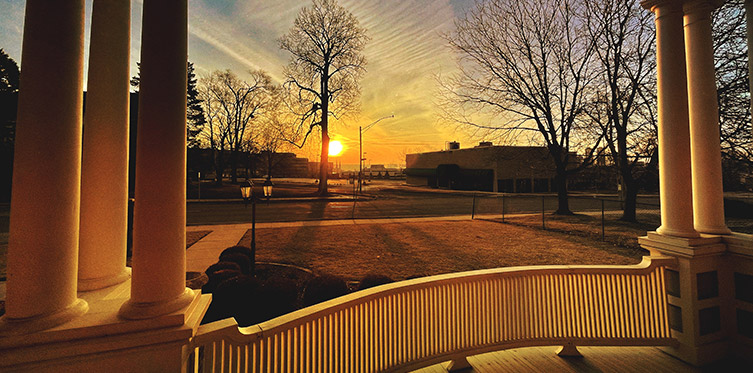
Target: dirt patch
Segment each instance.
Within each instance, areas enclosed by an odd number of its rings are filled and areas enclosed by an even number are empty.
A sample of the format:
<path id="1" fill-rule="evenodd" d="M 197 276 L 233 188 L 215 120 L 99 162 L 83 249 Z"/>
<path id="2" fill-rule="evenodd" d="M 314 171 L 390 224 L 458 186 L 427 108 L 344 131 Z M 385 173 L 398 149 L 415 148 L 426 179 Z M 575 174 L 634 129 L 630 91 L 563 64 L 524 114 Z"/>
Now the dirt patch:
<path id="1" fill-rule="evenodd" d="M 564 233 L 540 230 L 492 221 L 475 220 L 473 221 L 384 224 L 257 229 L 257 261 L 288 263 L 312 269 L 316 273 L 334 274 L 350 280 L 357 280 L 370 273 L 386 275 L 396 280 L 417 276 L 509 266 L 556 264 L 637 264 L 644 252 L 585 237 L 571 236 Z M 238 244 L 250 246 L 250 230 Z"/>

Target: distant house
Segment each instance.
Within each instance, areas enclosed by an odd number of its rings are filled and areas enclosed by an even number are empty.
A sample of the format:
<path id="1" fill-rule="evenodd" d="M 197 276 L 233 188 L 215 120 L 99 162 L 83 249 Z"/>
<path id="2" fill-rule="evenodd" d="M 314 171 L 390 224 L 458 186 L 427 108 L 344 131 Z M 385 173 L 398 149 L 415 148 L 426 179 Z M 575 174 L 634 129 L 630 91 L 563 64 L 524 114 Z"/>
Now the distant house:
<path id="1" fill-rule="evenodd" d="M 477 147 L 460 149 L 458 143 L 452 142 L 447 150 L 406 155 L 406 184 L 464 190 L 478 190 L 482 191 L 526 193 L 531 192 L 549 192 L 554 190 L 555 167 L 546 147 L 524 146 L 495 146 L 489 142 L 481 142 Z M 578 156 L 573 153 L 572 160 L 577 162 Z"/>

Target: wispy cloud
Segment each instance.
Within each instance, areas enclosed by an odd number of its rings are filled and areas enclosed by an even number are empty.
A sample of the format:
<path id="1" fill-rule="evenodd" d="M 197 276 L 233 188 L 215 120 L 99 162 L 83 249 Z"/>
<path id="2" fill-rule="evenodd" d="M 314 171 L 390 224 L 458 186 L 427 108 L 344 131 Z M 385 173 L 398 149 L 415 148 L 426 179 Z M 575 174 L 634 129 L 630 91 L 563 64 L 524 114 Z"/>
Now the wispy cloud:
<path id="1" fill-rule="evenodd" d="M 354 14 L 368 31 L 371 40 L 364 51 L 368 61 L 367 72 L 362 81 L 362 110 L 359 116 L 334 123 L 332 135 L 348 141 L 358 140 L 358 125 L 366 125 L 383 116 L 393 114 L 395 118 L 381 122 L 369 132 L 369 158 L 376 162 L 394 163 L 397 155 L 408 150 L 440 149 L 447 140 L 464 140 L 463 135 L 455 132 L 453 128 L 438 124 L 435 114 L 433 99 L 438 88 L 434 79 L 435 74 L 455 71 L 454 58 L 440 34 L 452 31 L 455 18 L 471 6 L 475 0 L 340 0 L 341 4 Z M 231 69 L 243 77 L 250 69 L 263 69 L 278 81 L 282 78 L 282 70 L 290 57 L 279 48 L 277 40 L 288 31 L 301 8 L 309 5 L 310 1 L 292 0 L 264 0 L 248 1 L 226 0 L 190 0 L 189 5 L 189 57 L 200 73 L 221 69 Z M 24 0 L 0 0 L 0 47 L 4 48 L 15 58 L 20 56 Z M 134 0 L 133 5 L 132 49 L 131 66 L 135 70 L 135 62 L 139 60 L 142 0 Z M 358 155 L 351 149 L 340 158 L 345 163 L 357 163 Z"/>

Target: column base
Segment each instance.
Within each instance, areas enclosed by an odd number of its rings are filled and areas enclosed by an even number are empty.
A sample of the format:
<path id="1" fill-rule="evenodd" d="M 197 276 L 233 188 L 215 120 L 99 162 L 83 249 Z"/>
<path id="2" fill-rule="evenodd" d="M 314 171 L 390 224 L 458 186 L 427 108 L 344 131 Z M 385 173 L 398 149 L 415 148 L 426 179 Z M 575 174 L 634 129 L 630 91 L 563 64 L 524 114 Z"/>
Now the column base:
<path id="1" fill-rule="evenodd" d="M 200 292 L 195 292 L 189 288 L 185 288 L 184 292 L 177 297 L 167 301 L 159 302 L 142 302 L 144 303 L 135 302 L 130 299 L 121 307 L 118 316 L 124 319 L 137 320 L 147 319 L 171 313 L 186 307 L 194 301 L 194 299 L 200 296 Z"/>
<path id="2" fill-rule="evenodd" d="M 211 295 L 196 296 L 190 304 L 180 310 L 150 319 L 125 321 L 118 317 L 118 311 L 130 293 L 130 281 L 101 290 L 82 293 L 82 297 L 91 308 L 86 315 L 54 328 L 22 336 L 0 336 L 0 371 L 89 372 L 180 372 L 185 370 L 190 350 L 190 343 L 211 301 Z"/>
<path id="3" fill-rule="evenodd" d="M 732 234 L 732 232 L 727 226 L 721 225 L 723 226 L 707 227 L 696 227 L 696 231 L 697 231 L 702 234 L 719 235 L 727 235 Z"/>
<path id="4" fill-rule="evenodd" d="M 15 336 L 28 334 L 52 328 L 66 323 L 85 314 L 89 309 L 88 303 L 82 299 L 77 299 L 69 307 L 54 313 L 50 314 L 18 319 L 9 318 L 7 315 L 0 319 L 0 337 Z"/>
<path id="5" fill-rule="evenodd" d="M 662 348 L 663 351 L 693 365 L 699 366 L 720 360 L 731 356 L 730 343 L 731 318 L 729 315 L 730 291 L 732 287 L 730 274 L 728 270 L 729 257 L 724 237 L 703 234 L 699 237 L 691 238 L 672 237 L 649 231 L 646 237 L 639 237 L 640 245 L 655 254 L 667 255 L 677 259 L 676 263 L 665 268 L 665 281 L 669 314 L 669 324 L 673 337 L 677 342 L 675 346 Z"/>
<path id="6" fill-rule="evenodd" d="M 665 236 L 679 237 L 686 238 L 693 238 L 700 237 L 700 234 L 694 230 L 690 231 L 678 230 L 665 227 L 667 226 L 662 225 L 655 231 L 659 234 Z"/>
<path id="7" fill-rule="evenodd" d="M 97 278 L 90 278 L 86 279 L 80 278 L 78 280 L 78 290 L 79 292 L 96 290 L 105 288 L 122 283 L 131 278 L 131 268 L 125 266 L 122 271 L 116 275 Z"/>

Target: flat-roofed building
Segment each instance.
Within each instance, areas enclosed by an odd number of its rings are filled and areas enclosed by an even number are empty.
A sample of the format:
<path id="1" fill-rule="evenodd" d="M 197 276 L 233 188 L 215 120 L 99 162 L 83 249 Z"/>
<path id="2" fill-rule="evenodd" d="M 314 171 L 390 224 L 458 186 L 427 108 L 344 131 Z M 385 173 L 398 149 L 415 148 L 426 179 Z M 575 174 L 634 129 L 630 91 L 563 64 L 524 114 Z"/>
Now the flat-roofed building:
<path id="1" fill-rule="evenodd" d="M 478 146 L 471 148 L 448 147 L 448 150 L 413 154 L 406 154 L 406 182 L 410 185 L 419 185 L 464 190 L 477 190 L 495 192 L 514 192 L 521 193 L 554 191 L 555 166 L 546 147 L 528 146 L 495 146 L 488 142 L 481 142 Z M 573 163 L 578 160 L 578 155 L 572 154 L 571 158 Z"/>

